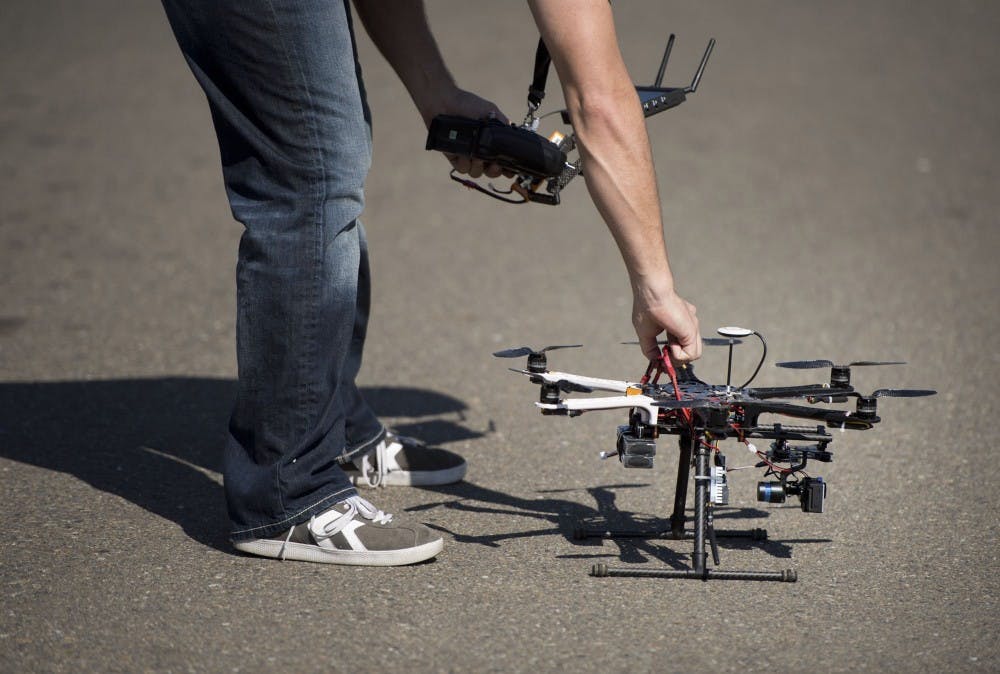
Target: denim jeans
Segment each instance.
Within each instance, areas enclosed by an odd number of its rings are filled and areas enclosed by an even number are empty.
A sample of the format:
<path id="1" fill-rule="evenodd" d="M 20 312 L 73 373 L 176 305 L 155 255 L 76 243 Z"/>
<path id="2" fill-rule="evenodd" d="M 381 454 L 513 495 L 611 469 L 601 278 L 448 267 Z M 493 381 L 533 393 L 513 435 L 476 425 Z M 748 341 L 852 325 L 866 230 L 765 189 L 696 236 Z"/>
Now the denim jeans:
<path id="1" fill-rule="evenodd" d="M 244 225 L 237 262 L 237 331 L 238 391 L 224 456 L 224 483 L 234 540 L 274 536 L 355 493 L 340 465 L 373 448 L 385 430 L 356 388 L 369 310 L 369 275 L 365 234 L 359 218 L 364 204 L 363 186 L 371 160 L 370 122 L 347 2 L 326 0 L 162 0 L 183 55 L 207 97 L 220 148 L 226 190 L 234 217 Z"/>

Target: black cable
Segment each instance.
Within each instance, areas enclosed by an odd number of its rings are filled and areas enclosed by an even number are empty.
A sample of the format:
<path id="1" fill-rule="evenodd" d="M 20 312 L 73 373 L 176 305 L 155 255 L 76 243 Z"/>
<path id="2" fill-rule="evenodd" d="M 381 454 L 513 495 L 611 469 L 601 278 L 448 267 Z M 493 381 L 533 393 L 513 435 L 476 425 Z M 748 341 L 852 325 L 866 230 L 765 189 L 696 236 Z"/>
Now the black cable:
<path id="1" fill-rule="evenodd" d="M 740 389 L 745 388 L 755 379 L 766 359 L 767 351 L 767 347 L 766 342 L 761 334 L 757 331 L 752 331 L 752 333 L 758 337 L 762 343 L 762 349 L 763 349 L 761 358 L 756 368 L 753 373 L 747 381 L 739 387 Z"/>

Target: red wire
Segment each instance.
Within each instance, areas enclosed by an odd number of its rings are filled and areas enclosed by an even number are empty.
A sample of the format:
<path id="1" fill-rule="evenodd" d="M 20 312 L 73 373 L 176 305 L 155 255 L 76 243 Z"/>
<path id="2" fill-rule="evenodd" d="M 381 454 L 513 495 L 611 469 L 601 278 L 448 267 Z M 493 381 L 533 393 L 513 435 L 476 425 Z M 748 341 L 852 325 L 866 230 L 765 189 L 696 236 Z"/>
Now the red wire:
<path id="1" fill-rule="evenodd" d="M 678 383 L 675 369 L 669 357 L 669 345 L 664 345 L 661 358 L 657 365 L 657 369 L 666 371 L 671 381 L 673 388 L 676 400 L 680 401 L 682 398 Z M 692 424 L 692 417 L 691 410 L 683 407 L 680 411 L 688 423 Z M 662 362 L 662 368 L 660 365 Z"/>

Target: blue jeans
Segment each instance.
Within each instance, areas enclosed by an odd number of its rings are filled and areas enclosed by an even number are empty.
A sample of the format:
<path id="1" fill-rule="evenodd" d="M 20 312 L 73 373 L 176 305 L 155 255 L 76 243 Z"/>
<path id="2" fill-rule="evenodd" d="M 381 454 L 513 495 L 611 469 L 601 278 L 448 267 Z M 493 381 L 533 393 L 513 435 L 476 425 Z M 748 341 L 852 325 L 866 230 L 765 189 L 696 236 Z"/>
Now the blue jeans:
<path id="1" fill-rule="evenodd" d="M 359 218 L 364 204 L 363 186 L 371 160 L 370 118 L 357 59 L 349 6 L 334 0 L 162 0 L 185 60 L 206 93 L 220 147 L 225 185 L 234 217 L 244 225 L 237 267 L 237 322 L 238 396 L 230 422 L 224 462 L 225 489 L 234 540 L 275 536 L 355 492 L 340 465 L 375 447 L 385 430 L 356 388 L 355 379 L 360 366 L 368 316 L 370 292 L 365 235 Z"/>

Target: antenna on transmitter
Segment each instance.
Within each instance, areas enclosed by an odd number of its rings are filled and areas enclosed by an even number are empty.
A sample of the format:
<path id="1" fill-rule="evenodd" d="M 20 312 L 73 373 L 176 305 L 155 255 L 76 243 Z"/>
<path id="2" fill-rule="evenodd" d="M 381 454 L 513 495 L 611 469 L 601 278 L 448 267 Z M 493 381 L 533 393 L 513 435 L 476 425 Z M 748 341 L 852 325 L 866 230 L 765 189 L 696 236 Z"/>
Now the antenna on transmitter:
<path id="1" fill-rule="evenodd" d="M 694 93 L 696 90 L 706 66 L 708 60 L 715 45 L 715 39 L 711 38 L 692 82 L 690 86 L 685 89 L 685 93 Z"/>
<path id="2" fill-rule="evenodd" d="M 653 87 L 660 87 L 662 83 L 663 78 L 675 39 L 675 35 L 671 33 L 668 39 L 662 60 L 654 82 Z"/>

